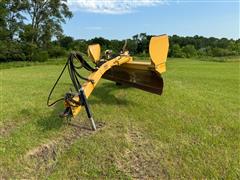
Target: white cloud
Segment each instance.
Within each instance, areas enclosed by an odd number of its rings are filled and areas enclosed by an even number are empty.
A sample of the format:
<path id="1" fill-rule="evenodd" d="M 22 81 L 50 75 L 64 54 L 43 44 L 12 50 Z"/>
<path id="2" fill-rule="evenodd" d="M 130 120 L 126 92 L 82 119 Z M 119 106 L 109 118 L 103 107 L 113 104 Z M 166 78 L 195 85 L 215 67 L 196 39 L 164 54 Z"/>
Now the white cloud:
<path id="1" fill-rule="evenodd" d="M 71 9 L 75 11 L 86 11 L 95 13 L 110 14 L 120 14 L 129 13 L 133 11 L 135 9 L 139 7 L 155 6 L 166 2 L 166 0 L 68 0 L 68 3 Z"/>

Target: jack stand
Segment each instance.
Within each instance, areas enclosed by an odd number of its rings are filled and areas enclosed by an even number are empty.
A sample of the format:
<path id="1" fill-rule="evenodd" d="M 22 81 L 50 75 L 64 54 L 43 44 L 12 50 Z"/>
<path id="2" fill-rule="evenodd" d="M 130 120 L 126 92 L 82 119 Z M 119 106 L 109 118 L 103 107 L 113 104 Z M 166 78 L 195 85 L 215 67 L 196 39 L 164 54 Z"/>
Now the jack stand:
<path id="1" fill-rule="evenodd" d="M 83 105 L 84 106 L 87 113 L 88 118 L 90 121 L 92 128 L 93 132 L 94 131 L 96 130 L 96 126 L 94 120 L 92 116 L 92 114 L 90 110 L 89 106 L 87 102 L 87 98 L 86 97 L 83 89 L 81 88 L 80 87 L 79 93 L 80 99 Z"/>

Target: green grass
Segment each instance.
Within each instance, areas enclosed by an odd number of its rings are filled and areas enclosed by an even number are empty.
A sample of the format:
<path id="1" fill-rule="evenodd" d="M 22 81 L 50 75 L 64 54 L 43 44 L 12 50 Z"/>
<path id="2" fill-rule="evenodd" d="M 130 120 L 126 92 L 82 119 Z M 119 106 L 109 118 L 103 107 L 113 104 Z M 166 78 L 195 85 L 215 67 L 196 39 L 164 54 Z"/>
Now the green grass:
<path id="1" fill-rule="evenodd" d="M 205 61 L 220 62 L 239 62 L 240 60 L 240 56 L 227 56 L 223 57 L 199 57 L 198 60 Z"/>
<path id="2" fill-rule="evenodd" d="M 167 71 L 163 76 L 165 83 L 163 96 L 159 96 L 136 89 L 116 86 L 113 82 L 102 80 L 89 98 L 89 102 L 95 118 L 98 123 L 102 123 L 103 127 L 95 133 L 69 125 L 63 120 L 59 118 L 58 113 L 64 108 L 61 103 L 53 108 L 47 108 L 46 101 L 49 90 L 55 81 L 63 65 L 54 65 L 49 62 L 32 66 L 16 68 L 0 69 L 0 80 L 1 84 L 0 95 L 1 102 L 0 125 L 0 179 L 43 178 L 47 177 L 51 179 L 87 178 L 92 179 L 96 178 L 107 179 L 155 178 L 160 179 L 165 178 L 210 179 L 214 178 L 235 179 L 240 179 L 240 86 L 240 62 L 209 62 L 181 59 L 174 60 L 170 59 L 167 64 Z M 65 74 L 55 93 L 55 98 L 62 96 L 69 89 L 70 83 L 69 76 Z M 77 125 L 87 121 L 84 111 L 72 123 Z"/>

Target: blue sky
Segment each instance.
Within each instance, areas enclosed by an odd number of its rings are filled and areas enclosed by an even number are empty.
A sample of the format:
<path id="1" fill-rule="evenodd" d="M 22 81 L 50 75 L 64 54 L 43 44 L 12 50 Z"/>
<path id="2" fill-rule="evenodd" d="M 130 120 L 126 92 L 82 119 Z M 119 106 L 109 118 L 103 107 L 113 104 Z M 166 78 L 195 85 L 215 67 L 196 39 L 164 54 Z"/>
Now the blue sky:
<path id="1" fill-rule="evenodd" d="M 70 8 L 73 12 L 74 16 L 63 25 L 64 33 L 77 39 L 89 39 L 100 36 L 111 39 L 124 39 L 129 38 L 136 34 L 143 32 L 150 34 L 167 34 L 171 35 L 175 34 L 183 36 L 187 36 L 200 35 L 208 37 L 222 37 L 238 39 L 239 37 L 239 21 L 240 11 L 239 13 L 240 4 L 240 0 L 184 0 L 186 1 L 180 0 L 68 0 Z"/>

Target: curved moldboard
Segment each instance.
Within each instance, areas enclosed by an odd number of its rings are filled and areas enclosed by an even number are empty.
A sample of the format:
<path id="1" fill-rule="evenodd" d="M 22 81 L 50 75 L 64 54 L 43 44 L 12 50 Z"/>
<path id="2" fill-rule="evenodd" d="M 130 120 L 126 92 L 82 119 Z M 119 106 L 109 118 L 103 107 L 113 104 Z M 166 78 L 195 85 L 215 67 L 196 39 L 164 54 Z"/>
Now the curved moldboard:
<path id="1" fill-rule="evenodd" d="M 138 69 L 128 68 L 120 66 L 115 66 L 108 70 L 102 77 L 106 79 L 133 87 L 144 90 L 145 91 L 153 93 L 160 95 L 162 94 L 164 83 L 161 74 L 153 70 L 148 70 Z"/>

